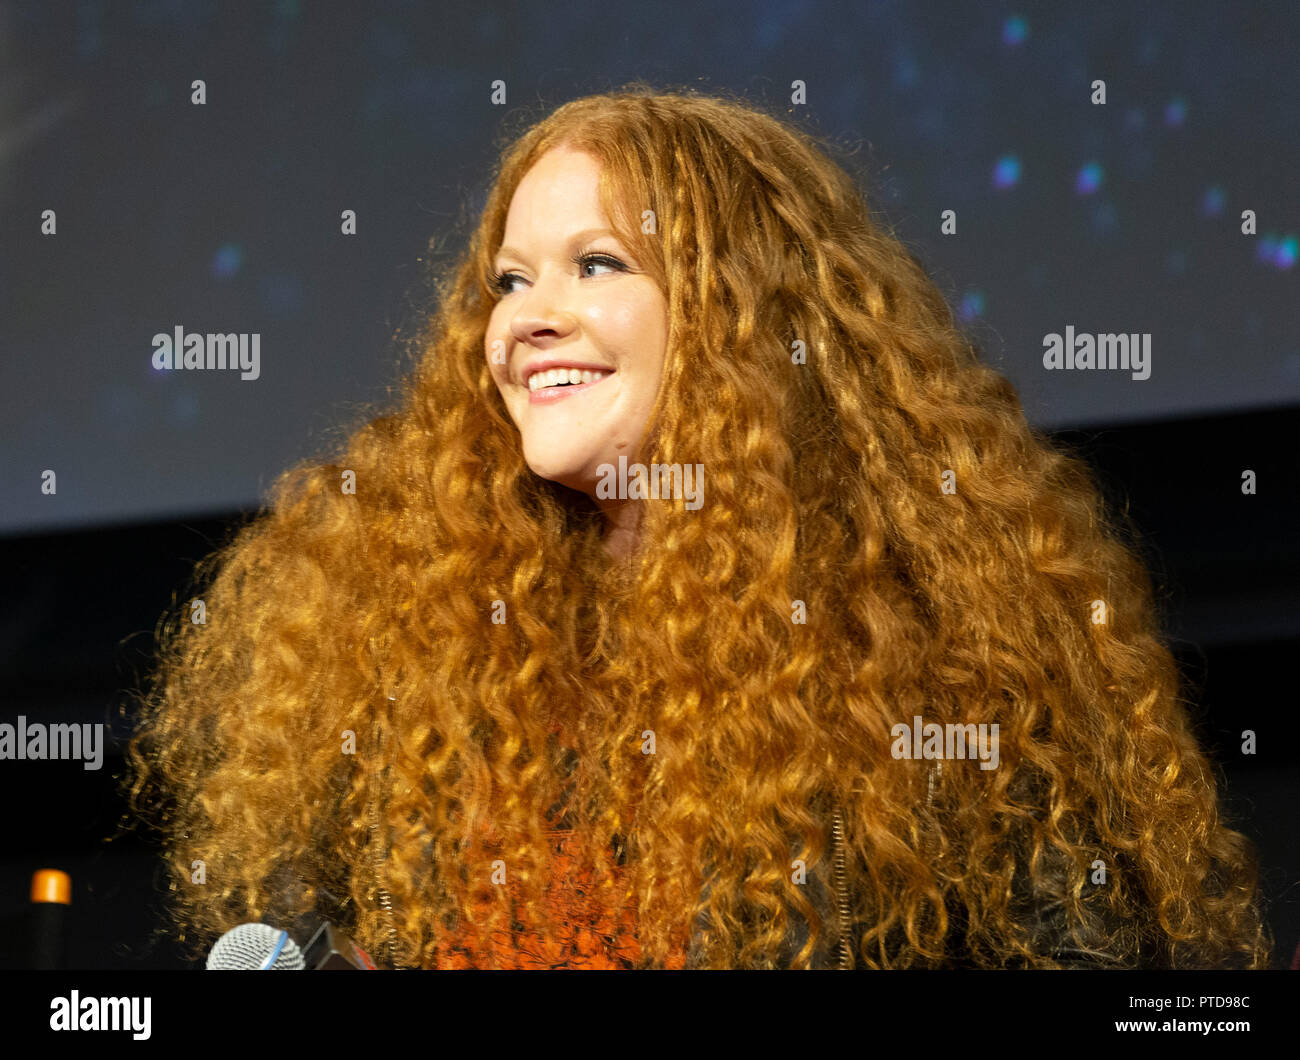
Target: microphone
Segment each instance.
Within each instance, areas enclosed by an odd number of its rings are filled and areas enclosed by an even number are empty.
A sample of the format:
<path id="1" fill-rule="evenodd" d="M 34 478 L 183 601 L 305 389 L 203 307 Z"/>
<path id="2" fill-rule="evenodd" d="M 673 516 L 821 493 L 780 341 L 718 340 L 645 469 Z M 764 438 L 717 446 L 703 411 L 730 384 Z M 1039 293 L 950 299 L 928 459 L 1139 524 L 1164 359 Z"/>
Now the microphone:
<path id="1" fill-rule="evenodd" d="M 263 923 L 241 924 L 227 932 L 215 943 L 207 959 L 207 970 L 378 970 L 370 956 L 328 921 L 322 921 L 305 946 L 300 948 L 286 932 Z"/>
<path id="2" fill-rule="evenodd" d="M 60 870 L 43 869 L 33 873 L 30 896 L 30 951 L 32 968 L 39 970 L 56 970 L 65 968 L 67 950 L 66 929 L 71 896 L 70 876 Z"/>
<path id="3" fill-rule="evenodd" d="M 303 970 L 306 965 L 301 951 L 287 933 L 266 924 L 249 923 L 238 925 L 225 933 L 214 945 L 206 961 L 206 970 Z"/>

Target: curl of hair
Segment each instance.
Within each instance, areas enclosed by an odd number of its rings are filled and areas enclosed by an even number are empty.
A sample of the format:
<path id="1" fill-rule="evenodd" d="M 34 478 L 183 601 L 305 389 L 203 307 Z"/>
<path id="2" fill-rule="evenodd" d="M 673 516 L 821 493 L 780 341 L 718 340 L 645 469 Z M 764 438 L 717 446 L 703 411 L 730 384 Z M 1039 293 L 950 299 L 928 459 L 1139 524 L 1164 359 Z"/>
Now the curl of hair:
<path id="1" fill-rule="evenodd" d="M 198 570 L 207 624 L 171 619 L 131 753 L 135 807 L 165 830 L 176 920 L 197 948 L 240 921 L 309 911 L 332 892 L 362 945 L 408 966 L 433 966 L 444 927 L 498 930 L 518 915 L 486 867 L 503 858 L 532 911 L 545 875 L 545 814 L 560 790 L 562 756 L 547 727 L 560 718 L 575 756 L 576 832 L 591 851 L 614 846 L 629 872 L 611 901 L 635 907 L 643 963 L 661 965 L 702 916 L 704 965 L 772 967 L 794 911 L 809 920 L 813 936 L 792 963 L 804 967 L 827 927 L 790 877 L 791 842 L 808 864 L 826 865 L 828 807 L 842 809 L 856 962 L 872 967 L 942 966 L 957 953 L 978 966 L 1053 965 L 1026 928 L 1036 908 L 1062 906 L 1077 937 L 1126 964 L 1261 967 L 1269 957 L 1250 842 L 1220 821 L 1214 772 L 1191 732 L 1173 659 L 1159 638 L 1149 577 L 1082 461 L 1028 427 L 1011 384 L 980 362 L 921 265 L 872 218 L 855 184 L 818 139 L 738 102 L 636 87 L 563 105 L 508 146 L 467 252 L 441 282 L 400 407 L 355 431 L 332 462 L 307 461 L 279 477 L 269 506 Z M 698 512 L 677 501 L 645 504 L 640 548 L 627 563 L 610 562 L 593 502 L 531 473 L 486 361 L 483 336 L 496 297 L 487 281 L 515 187 L 541 153 L 565 144 L 602 162 L 601 200 L 620 239 L 666 294 L 670 324 L 664 378 L 640 458 L 706 466 L 709 494 Z M 935 723 L 1000 724 L 1000 768 L 953 762 L 932 778 L 924 763 L 893 759 L 891 726 L 919 715 Z M 288 900 L 273 883 L 285 871 L 302 885 Z M 1105 887 L 1088 882 L 1097 858 L 1108 866 Z M 340 490 L 342 471 L 355 471 L 356 495 Z M 793 601 L 804 601 L 807 623 L 791 622 Z M 658 753 L 639 753 L 648 728 Z"/>

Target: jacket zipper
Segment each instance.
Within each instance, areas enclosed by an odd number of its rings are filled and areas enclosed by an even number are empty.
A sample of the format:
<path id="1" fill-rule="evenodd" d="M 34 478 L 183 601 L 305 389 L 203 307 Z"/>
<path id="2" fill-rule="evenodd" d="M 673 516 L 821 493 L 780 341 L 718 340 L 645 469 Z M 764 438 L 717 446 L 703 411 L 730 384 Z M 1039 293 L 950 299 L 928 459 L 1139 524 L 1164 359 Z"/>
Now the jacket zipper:
<path id="1" fill-rule="evenodd" d="M 370 802 L 370 814 L 374 871 L 378 903 L 384 914 L 387 925 L 387 936 L 384 942 L 384 951 L 387 965 L 390 969 L 394 967 L 397 936 L 390 893 L 383 885 L 381 870 L 382 858 L 379 842 L 379 818 L 377 801 L 373 793 Z"/>
<path id="2" fill-rule="evenodd" d="M 834 814 L 834 854 L 835 886 L 840 930 L 839 951 L 839 970 L 847 970 L 851 969 L 851 960 L 849 938 L 849 910 L 844 880 L 845 870 L 845 855 L 843 845 L 843 832 L 840 812 L 837 808 Z"/>

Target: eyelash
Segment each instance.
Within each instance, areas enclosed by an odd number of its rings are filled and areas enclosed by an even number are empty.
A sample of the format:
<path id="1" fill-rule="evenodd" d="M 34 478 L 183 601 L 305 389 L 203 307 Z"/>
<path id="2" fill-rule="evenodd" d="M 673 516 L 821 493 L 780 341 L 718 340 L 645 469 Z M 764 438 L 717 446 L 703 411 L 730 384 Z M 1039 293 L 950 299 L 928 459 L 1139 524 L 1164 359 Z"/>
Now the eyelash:
<path id="1" fill-rule="evenodd" d="M 581 268 L 590 261 L 605 265 L 622 272 L 628 271 L 627 265 L 618 259 L 608 254 L 583 251 L 577 254 L 569 260 Z M 487 279 L 489 288 L 499 296 L 512 293 L 508 288 L 513 279 L 518 274 L 508 271 L 490 273 Z"/>

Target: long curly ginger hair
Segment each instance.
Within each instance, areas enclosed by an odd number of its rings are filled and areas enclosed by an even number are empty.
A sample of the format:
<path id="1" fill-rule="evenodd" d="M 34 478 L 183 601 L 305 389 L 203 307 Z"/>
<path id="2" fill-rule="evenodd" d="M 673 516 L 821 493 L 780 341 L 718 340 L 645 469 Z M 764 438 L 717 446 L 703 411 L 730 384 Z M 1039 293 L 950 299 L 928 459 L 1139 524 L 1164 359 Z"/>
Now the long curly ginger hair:
<path id="1" fill-rule="evenodd" d="M 278 478 L 270 505 L 197 569 L 206 624 L 179 607 L 162 625 L 160 660 L 131 749 L 133 803 L 164 830 L 179 935 L 198 949 L 240 921 L 305 913 L 334 893 L 361 945 L 404 966 L 432 966 L 439 932 L 458 922 L 505 929 L 514 913 L 488 866 L 500 858 L 532 910 L 545 880 L 547 811 L 570 783 L 576 836 L 625 866 L 604 897 L 636 911 L 642 963 L 659 967 L 704 918 L 702 965 L 772 967 L 795 912 L 812 928 L 797 968 L 829 929 L 791 877 L 792 855 L 825 869 L 832 807 L 842 814 L 848 911 L 856 928 L 855 965 L 940 966 L 957 953 L 978 966 L 1052 965 L 1024 928 L 1031 909 L 1054 902 L 1122 963 L 1263 966 L 1269 957 L 1250 842 L 1220 821 L 1213 768 L 1194 739 L 1131 530 L 1109 512 L 1085 463 L 1028 426 L 1012 385 L 979 361 L 924 269 L 874 218 L 825 143 L 738 102 L 636 87 L 566 103 L 508 146 L 466 254 L 441 276 L 399 409 L 359 428 L 331 462 L 306 462 Z M 661 389 L 641 451 L 647 463 L 701 462 L 708 471 L 706 503 L 644 502 L 639 551 L 617 563 L 602 548 L 603 521 L 591 499 L 532 474 L 488 366 L 483 337 L 496 296 L 489 281 L 514 188 L 543 152 L 565 144 L 602 162 L 601 197 L 613 229 L 666 294 L 670 328 Z M 1000 766 L 895 760 L 891 727 L 920 715 L 928 722 L 1000 724 Z M 289 901 L 270 882 L 286 869 L 302 884 Z"/>

